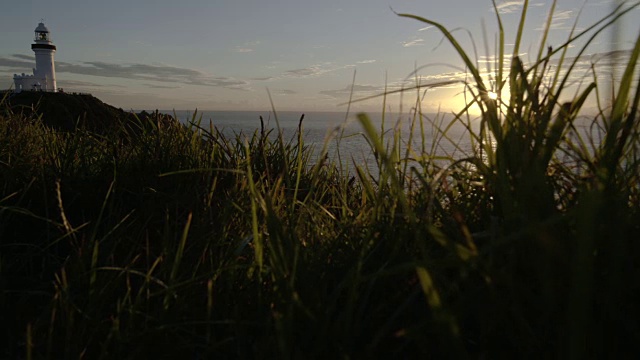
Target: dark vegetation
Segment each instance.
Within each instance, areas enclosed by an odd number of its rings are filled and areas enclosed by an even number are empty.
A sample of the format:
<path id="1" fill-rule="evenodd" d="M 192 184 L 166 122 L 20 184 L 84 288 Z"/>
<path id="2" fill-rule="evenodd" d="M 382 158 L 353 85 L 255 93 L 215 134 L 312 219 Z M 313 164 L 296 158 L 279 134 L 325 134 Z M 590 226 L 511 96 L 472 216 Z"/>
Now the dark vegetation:
<path id="1" fill-rule="evenodd" d="M 30 118 L 39 118 L 46 126 L 59 131 L 72 131 L 79 128 L 102 134 L 124 128 L 130 130 L 137 128 L 131 124 L 135 122 L 145 124 L 149 121 L 167 123 L 175 121 L 171 115 L 154 112 L 149 113 L 145 111 L 138 113 L 128 112 L 106 104 L 90 94 L 76 94 L 27 91 L 17 94 L 10 92 L 0 92 L 0 97 L 5 98 L 6 105 L 12 113 Z"/>
<path id="2" fill-rule="evenodd" d="M 527 65 L 515 55 L 507 68 L 501 58 L 495 66 L 494 88 L 486 85 L 477 68 L 458 46 L 474 83 L 466 84 L 470 103 L 483 111 L 475 120 L 463 109 L 455 120 L 472 128 L 471 121 L 480 121 L 480 130 L 469 135 L 475 149 L 460 159 L 443 159 L 423 149 L 401 147 L 402 139 L 386 140 L 363 113 L 359 118 L 378 161 L 376 170 L 354 165 L 355 178 L 343 171 L 340 160 L 313 161 L 301 133 L 290 139 L 269 135 L 272 129 L 228 137 L 194 119 L 190 125 L 138 119 L 112 129 L 101 133 L 81 124 L 69 132 L 53 128 L 30 113 L 17 112 L 4 100 L 0 108 L 0 315 L 2 322 L 0 357 L 17 358 L 434 358 L 622 358 L 640 352 L 640 153 L 637 64 L 640 48 L 637 40 L 610 106 L 600 106 L 586 133 L 579 131 L 575 121 L 588 96 L 600 96 L 595 78 L 566 103 L 558 101 L 566 86 L 565 73 L 547 66 L 549 59 L 556 59 L 559 69 L 572 66 L 563 53 L 575 39 L 600 30 L 626 12 L 622 7 L 591 28 Z M 429 120 L 421 116 L 418 98 L 413 116 L 416 137 Z M 437 26 L 455 47 L 455 38 L 439 24 L 411 15 L 403 15 Z M 490 89 L 504 95 L 496 99 L 488 97 Z M 446 126 L 437 140 L 447 142 Z M 498 43 L 499 54 L 504 54 L 504 41 Z"/>

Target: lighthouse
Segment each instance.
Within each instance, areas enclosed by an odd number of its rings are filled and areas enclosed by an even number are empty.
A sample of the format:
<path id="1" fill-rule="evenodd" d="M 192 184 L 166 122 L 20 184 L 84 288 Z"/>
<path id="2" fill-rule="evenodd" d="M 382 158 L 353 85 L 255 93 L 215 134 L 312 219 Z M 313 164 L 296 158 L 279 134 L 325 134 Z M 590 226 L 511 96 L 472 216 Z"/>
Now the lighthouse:
<path id="1" fill-rule="evenodd" d="M 35 54 L 36 66 L 33 70 L 33 75 L 23 73 L 20 75 L 14 73 L 14 78 L 15 92 L 30 91 L 35 91 L 56 92 L 57 90 L 55 71 L 54 56 L 57 47 L 52 43 L 50 33 L 48 29 L 41 21 L 36 28 L 34 42 L 31 47 Z"/>

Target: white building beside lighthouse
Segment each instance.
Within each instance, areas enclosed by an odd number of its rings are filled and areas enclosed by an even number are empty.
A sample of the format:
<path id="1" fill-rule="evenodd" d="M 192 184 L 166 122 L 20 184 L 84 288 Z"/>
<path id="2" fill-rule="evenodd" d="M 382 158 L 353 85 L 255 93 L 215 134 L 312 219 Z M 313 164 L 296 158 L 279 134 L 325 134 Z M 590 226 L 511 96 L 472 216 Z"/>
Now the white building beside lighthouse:
<path id="1" fill-rule="evenodd" d="M 47 27 L 41 21 L 35 30 L 35 43 L 30 46 L 35 54 L 36 66 L 33 70 L 33 75 L 23 73 L 20 75 L 14 73 L 14 86 L 15 92 L 28 91 L 37 91 L 56 92 L 57 90 L 55 71 L 54 56 L 56 49 L 51 40 L 50 33 Z"/>

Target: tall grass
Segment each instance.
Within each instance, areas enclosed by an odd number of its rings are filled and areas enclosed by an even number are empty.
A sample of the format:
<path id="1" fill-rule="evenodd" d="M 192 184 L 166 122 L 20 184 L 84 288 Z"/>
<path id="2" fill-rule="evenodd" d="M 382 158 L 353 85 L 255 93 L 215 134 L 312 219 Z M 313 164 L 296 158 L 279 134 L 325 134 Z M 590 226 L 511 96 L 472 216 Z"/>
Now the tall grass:
<path id="1" fill-rule="evenodd" d="M 468 127 L 472 149 L 457 159 L 437 155 L 438 143 L 450 141 L 449 125 L 422 115 L 418 90 L 409 139 L 403 139 L 398 127 L 376 129 L 364 113 L 358 116 L 377 162 L 375 170 L 355 163 L 348 173 L 341 158 L 311 157 L 312 149 L 304 141 L 304 120 L 293 137 L 286 140 L 279 130 L 264 129 L 227 136 L 195 115 L 188 125 L 136 121 L 98 133 L 79 128 L 72 132 L 54 132 L 39 121 L 12 112 L 3 101 L 0 110 L 0 303 L 3 318 L 1 357 L 64 358 L 216 357 L 221 358 L 407 358 L 591 357 L 622 356 L 637 349 L 640 338 L 637 231 L 640 223 L 639 147 L 637 65 L 640 41 L 636 41 L 613 102 L 592 118 L 592 129 L 603 129 L 604 140 L 591 139 L 576 123 L 584 104 L 600 92 L 596 75 L 573 99 L 561 102 L 575 61 L 567 56 L 567 48 L 586 38 L 578 53 L 584 53 L 594 38 L 630 10 L 623 6 L 554 49 L 545 52 L 554 1 L 537 58 L 529 65 L 517 56 L 529 4 L 525 2 L 512 57 L 504 59 L 505 31 L 497 14 L 500 31 L 493 89 L 450 31 L 434 21 L 408 14 L 399 15 L 436 26 L 455 48 L 470 72 L 469 103 L 453 120 Z M 426 139 L 426 126 L 436 126 L 436 139 Z M 483 114 L 476 121 L 468 112 L 477 105 Z M 490 89 L 502 95 L 496 100 L 487 96 Z"/>
<path id="2" fill-rule="evenodd" d="M 452 163 L 448 180 L 438 193 L 447 196 L 446 203 L 468 249 L 478 249 L 481 255 L 468 265 L 479 269 L 487 284 L 486 290 L 496 308 L 490 311 L 493 323 L 501 323 L 509 330 L 509 334 L 485 332 L 483 342 L 502 346 L 506 350 L 579 358 L 594 355 L 607 356 L 638 340 L 638 320 L 624 315 L 631 313 L 638 295 L 637 274 L 632 264 L 636 262 L 637 241 L 633 235 L 638 230 L 638 187 L 638 99 L 640 95 L 637 73 L 640 37 L 636 40 L 611 106 L 600 109 L 592 125 L 601 127 L 606 135 L 597 147 L 588 146 L 595 141 L 579 137 L 575 122 L 584 105 L 599 87 L 597 77 L 583 86 L 571 100 L 561 102 L 570 85 L 569 80 L 577 63 L 597 36 L 639 4 L 622 4 L 595 24 L 580 32 L 572 30 L 567 41 L 554 49 L 546 45 L 556 4 L 552 2 L 537 57 L 527 66 L 518 55 L 528 8 L 525 0 L 511 60 L 505 61 L 505 33 L 499 11 L 494 4 L 499 30 L 497 62 L 491 76 L 495 83 L 490 84 L 453 35 L 439 23 L 415 15 L 399 14 L 437 27 L 459 54 L 473 80 L 465 85 L 471 96 L 466 108 L 456 116 L 464 124 L 465 114 L 475 104 L 481 111 L 479 132 L 470 131 L 472 143 L 478 144 L 468 158 Z M 475 219 L 481 219 L 478 237 L 465 227 L 477 224 Z M 568 47 L 578 45 L 577 57 L 567 58 Z M 462 188 L 465 198 L 450 190 L 451 182 Z M 490 97 L 489 92 L 501 94 L 497 99 Z"/>

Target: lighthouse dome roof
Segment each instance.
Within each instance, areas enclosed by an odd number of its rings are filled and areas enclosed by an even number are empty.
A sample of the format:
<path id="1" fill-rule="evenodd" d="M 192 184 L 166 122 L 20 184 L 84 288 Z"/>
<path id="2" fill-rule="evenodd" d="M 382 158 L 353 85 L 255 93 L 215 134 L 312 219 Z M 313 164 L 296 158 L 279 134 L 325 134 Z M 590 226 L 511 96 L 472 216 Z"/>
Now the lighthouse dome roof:
<path id="1" fill-rule="evenodd" d="M 49 33 L 49 32 L 48 28 L 43 24 L 45 23 L 40 22 L 35 30 L 35 32 L 45 33 Z"/>

